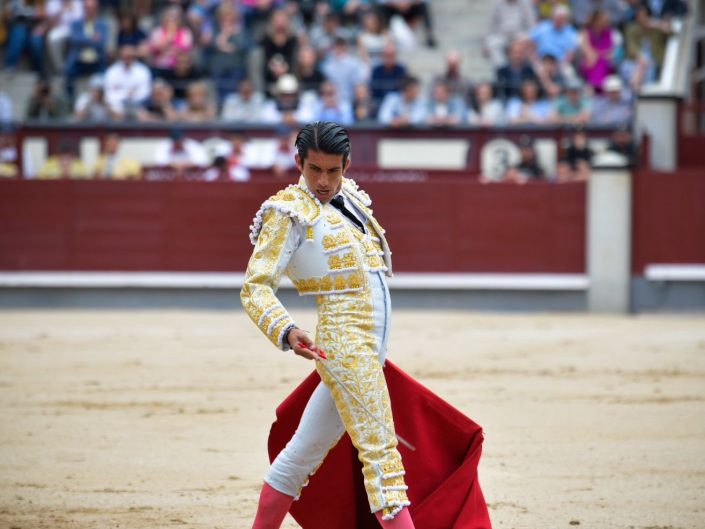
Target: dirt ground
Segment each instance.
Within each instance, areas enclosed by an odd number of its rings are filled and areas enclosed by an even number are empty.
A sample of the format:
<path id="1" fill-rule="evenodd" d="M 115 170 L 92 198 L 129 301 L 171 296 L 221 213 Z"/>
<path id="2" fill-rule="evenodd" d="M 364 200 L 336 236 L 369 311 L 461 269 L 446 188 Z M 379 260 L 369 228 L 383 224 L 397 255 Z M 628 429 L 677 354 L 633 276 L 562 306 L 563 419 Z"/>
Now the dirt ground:
<path id="1" fill-rule="evenodd" d="M 175 311 L 0 311 L 0 528 L 108 528 L 153 529 L 172 527 L 249 529 L 267 462 L 265 446 L 275 407 L 313 367 L 304 360 L 273 348 L 241 312 Z M 705 316 L 686 315 L 619 317 L 580 315 L 528 315 L 457 312 L 400 311 L 395 311 L 389 358 L 482 425 L 486 434 L 480 477 L 495 528 L 569 528 L 700 529 L 705 527 Z M 305 328 L 314 328 L 313 312 L 294 314 Z M 299 527 L 290 518 L 284 527 Z"/>

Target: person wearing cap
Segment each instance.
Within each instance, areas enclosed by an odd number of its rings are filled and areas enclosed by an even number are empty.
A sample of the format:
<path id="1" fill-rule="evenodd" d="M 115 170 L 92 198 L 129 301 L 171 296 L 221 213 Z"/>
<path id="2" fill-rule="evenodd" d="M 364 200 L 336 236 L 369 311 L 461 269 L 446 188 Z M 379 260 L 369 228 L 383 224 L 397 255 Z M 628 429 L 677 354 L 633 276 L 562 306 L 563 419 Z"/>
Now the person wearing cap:
<path id="1" fill-rule="evenodd" d="M 553 55 L 563 67 L 569 66 L 573 59 L 578 45 L 578 34 L 570 23 L 570 9 L 563 5 L 559 4 L 554 7 L 551 19 L 540 22 L 531 33 L 531 38 L 535 43 L 537 54 L 541 57 L 547 54 Z"/>
<path id="2" fill-rule="evenodd" d="M 624 97 L 624 86 L 621 78 L 617 75 L 612 75 L 607 77 L 603 83 L 603 95 L 595 98 L 590 123 L 595 125 L 618 126 L 631 123 L 633 116 L 633 105 L 630 97 Z"/>
<path id="3" fill-rule="evenodd" d="M 317 95 L 310 92 L 300 94 L 298 81 L 293 74 L 284 74 L 278 79 L 273 92 L 273 97 L 265 102 L 262 112 L 262 122 L 270 124 L 284 124 L 293 127 L 300 123 L 312 120 L 315 112 L 314 108 L 317 103 Z"/>
<path id="4" fill-rule="evenodd" d="M 329 452 L 347 431 L 358 453 L 369 508 L 383 529 L 413 529 L 403 463 L 395 432 L 390 399 L 383 368 L 386 357 L 391 311 L 387 277 L 392 275 L 391 254 L 384 230 L 372 214 L 370 197 L 351 180 L 344 177 L 350 163 L 350 140 L 345 129 L 333 122 L 315 122 L 302 127 L 296 138 L 295 164 L 301 175 L 297 183 L 290 185 L 265 201 L 257 212 L 250 228 L 250 241 L 255 246 L 246 270 L 240 295 L 243 308 L 253 322 L 276 348 L 315 362 L 321 381 L 309 399 L 294 435 L 273 461 L 264 479 L 253 529 L 279 529 L 294 500 L 300 496 L 311 475 L 320 467 Z M 315 338 L 299 327 L 276 294 L 283 273 L 289 277 L 300 295 L 311 296 L 319 307 Z M 353 486 L 347 479 L 340 479 L 340 488 Z"/>
<path id="5" fill-rule="evenodd" d="M 550 120 L 556 123 L 567 124 L 584 124 L 589 121 L 592 109 L 592 100 L 585 94 L 583 82 L 579 78 L 575 77 L 568 80 L 563 94 L 556 99 L 552 112 Z"/>

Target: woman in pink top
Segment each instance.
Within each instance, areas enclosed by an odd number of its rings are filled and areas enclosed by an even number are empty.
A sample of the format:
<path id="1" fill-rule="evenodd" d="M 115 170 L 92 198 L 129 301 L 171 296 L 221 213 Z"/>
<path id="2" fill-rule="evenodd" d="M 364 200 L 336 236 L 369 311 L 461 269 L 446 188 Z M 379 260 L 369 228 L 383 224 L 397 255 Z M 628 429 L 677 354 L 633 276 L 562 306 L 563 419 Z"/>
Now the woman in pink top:
<path id="1" fill-rule="evenodd" d="M 614 71 L 612 61 L 615 45 L 607 11 L 599 10 L 594 11 L 589 22 L 581 33 L 581 42 L 580 47 L 581 51 L 580 70 L 585 81 L 593 87 L 596 92 L 601 92 L 604 79 Z"/>
<path id="2" fill-rule="evenodd" d="M 179 7 L 175 6 L 165 9 L 162 15 L 160 25 L 151 32 L 149 40 L 149 47 L 152 58 L 152 65 L 156 71 L 173 70 L 177 56 L 182 52 L 190 52 L 193 45 L 193 40 L 191 32 L 183 23 L 182 14 Z"/>

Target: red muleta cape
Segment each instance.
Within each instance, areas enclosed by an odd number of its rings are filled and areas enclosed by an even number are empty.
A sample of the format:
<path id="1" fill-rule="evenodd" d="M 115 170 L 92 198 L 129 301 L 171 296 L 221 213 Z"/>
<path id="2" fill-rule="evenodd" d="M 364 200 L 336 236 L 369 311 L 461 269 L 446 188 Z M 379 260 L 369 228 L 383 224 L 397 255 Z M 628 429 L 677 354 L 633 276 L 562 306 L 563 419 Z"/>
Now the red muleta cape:
<path id="1" fill-rule="evenodd" d="M 417 448 L 414 452 L 399 443 L 399 449 L 405 466 L 411 514 L 417 529 L 492 529 L 488 511 L 477 477 L 477 471 L 483 440 L 481 427 L 387 360 L 384 370 L 390 394 L 396 432 Z M 361 465 L 349 437 L 346 433 L 338 444 L 333 448 L 292 507 L 290 513 L 303 529 L 380 529 L 379 524 L 371 513 L 362 480 Z M 314 371 L 276 409 L 276 419 L 271 428 L 268 445 L 270 461 L 281 451 L 293 435 L 308 400 L 320 380 Z"/>

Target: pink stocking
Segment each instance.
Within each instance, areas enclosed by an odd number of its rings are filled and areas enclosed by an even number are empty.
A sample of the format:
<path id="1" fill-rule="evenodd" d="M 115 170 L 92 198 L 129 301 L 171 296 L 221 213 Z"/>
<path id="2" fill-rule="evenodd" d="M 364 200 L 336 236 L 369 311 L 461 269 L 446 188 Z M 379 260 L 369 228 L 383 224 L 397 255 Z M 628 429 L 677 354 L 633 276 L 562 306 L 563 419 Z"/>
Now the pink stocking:
<path id="1" fill-rule="evenodd" d="M 276 490 L 265 482 L 260 495 L 257 512 L 252 529 L 279 529 L 294 499 L 293 497 L 282 493 Z"/>
<path id="2" fill-rule="evenodd" d="M 410 515 L 408 508 L 403 508 L 392 520 L 382 520 L 383 511 L 378 511 L 374 514 L 383 529 L 416 529 Z"/>

